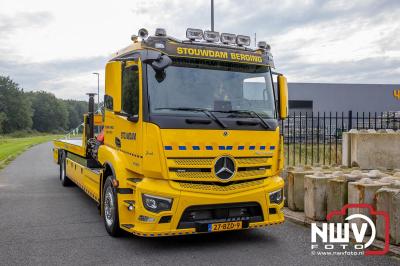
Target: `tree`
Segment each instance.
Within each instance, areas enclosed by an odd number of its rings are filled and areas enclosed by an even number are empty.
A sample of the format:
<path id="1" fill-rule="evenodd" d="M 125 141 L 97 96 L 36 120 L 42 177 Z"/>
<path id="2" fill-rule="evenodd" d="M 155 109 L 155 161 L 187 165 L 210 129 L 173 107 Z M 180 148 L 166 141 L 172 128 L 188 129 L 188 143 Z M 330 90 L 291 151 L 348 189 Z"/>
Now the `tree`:
<path id="1" fill-rule="evenodd" d="M 28 98 L 25 94 L 23 90 L 19 88 L 18 84 L 14 82 L 8 77 L 0 76 L 0 113 L 4 113 L 1 123 L 3 133 L 8 133 L 13 132 L 18 130 L 22 130 L 31 128 L 32 124 L 32 113 L 31 104 Z"/>
<path id="2" fill-rule="evenodd" d="M 0 134 L 7 133 L 11 133 L 18 130 L 33 129 L 42 132 L 57 132 L 70 130 L 75 128 L 83 122 L 83 114 L 87 112 L 88 105 L 86 101 L 65 100 L 57 99 L 53 94 L 42 91 L 25 93 L 19 86 L 8 77 L 0 76 Z"/>
<path id="3" fill-rule="evenodd" d="M 0 112 L 0 133 L 1 135 L 4 131 L 3 130 L 3 125 L 7 119 L 7 117 L 5 113 L 4 112 Z"/>
<path id="4" fill-rule="evenodd" d="M 69 115 L 68 128 L 69 130 L 73 129 L 77 127 L 82 123 L 83 123 L 83 113 L 87 113 L 88 103 L 84 101 L 66 100 L 64 100 L 65 103 L 67 107 Z"/>
<path id="5" fill-rule="evenodd" d="M 66 105 L 63 101 L 56 98 L 53 94 L 44 91 L 35 92 L 29 93 L 32 103 L 32 107 L 34 111 L 32 121 L 33 119 L 33 129 L 42 132 L 54 132 L 65 131 L 68 127 L 68 111 Z"/>

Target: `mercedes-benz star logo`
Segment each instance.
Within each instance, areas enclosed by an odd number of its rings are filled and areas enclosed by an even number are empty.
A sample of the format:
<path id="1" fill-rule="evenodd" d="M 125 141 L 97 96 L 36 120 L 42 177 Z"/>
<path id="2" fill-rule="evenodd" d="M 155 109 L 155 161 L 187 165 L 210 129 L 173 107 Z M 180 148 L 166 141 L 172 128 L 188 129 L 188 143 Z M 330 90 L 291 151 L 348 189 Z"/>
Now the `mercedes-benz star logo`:
<path id="1" fill-rule="evenodd" d="M 231 178 L 235 173 L 235 164 L 233 160 L 230 157 L 224 156 L 216 160 L 214 167 L 214 171 L 217 177 L 223 180 L 227 180 Z"/>

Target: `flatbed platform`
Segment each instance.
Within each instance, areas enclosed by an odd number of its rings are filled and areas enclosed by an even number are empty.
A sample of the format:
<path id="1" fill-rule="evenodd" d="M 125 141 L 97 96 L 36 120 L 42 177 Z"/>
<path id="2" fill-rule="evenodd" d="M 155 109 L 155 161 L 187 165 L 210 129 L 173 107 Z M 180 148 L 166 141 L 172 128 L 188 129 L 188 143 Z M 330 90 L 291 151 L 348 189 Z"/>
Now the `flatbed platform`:
<path id="1" fill-rule="evenodd" d="M 54 145 L 56 149 L 61 149 L 84 157 L 86 154 L 86 147 L 84 147 L 82 139 L 57 139 L 59 140 L 54 140 Z"/>

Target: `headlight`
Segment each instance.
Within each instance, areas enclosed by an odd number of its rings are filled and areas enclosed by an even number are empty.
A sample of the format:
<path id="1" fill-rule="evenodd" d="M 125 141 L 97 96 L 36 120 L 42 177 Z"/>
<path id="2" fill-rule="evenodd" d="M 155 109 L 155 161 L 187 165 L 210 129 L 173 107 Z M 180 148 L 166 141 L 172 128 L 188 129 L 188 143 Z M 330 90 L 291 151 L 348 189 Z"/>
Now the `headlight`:
<path id="1" fill-rule="evenodd" d="M 280 189 L 280 190 L 269 193 L 269 199 L 271 204 L 280 204 L 283 200 L 283 189 Z"/>
<path id="2" fill-rule="evenodd" d="M 156 213 L 158 213 L 162 211 L 167 211 L 171 209 L 172 205 L 172 199 L 155 196 L 146 194 L 142 194 L 142 198 L 143 204 L 146 210 Z"/>

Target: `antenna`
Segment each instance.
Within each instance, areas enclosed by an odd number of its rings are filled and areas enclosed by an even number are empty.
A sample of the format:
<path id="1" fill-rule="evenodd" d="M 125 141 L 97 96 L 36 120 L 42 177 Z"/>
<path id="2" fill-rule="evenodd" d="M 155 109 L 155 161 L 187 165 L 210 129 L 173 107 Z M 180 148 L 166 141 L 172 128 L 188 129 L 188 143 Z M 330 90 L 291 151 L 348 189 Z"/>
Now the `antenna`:
<path id="1" fill-rule="evenodd" d="M 257 40 L 256 33 L 254 33 L 254 46 L 257 47 Z"/>
<path id="2" fill-rule="evenodd" d="M 214 31 L 214 0 L 211 0 L 211 31 Z"/>

